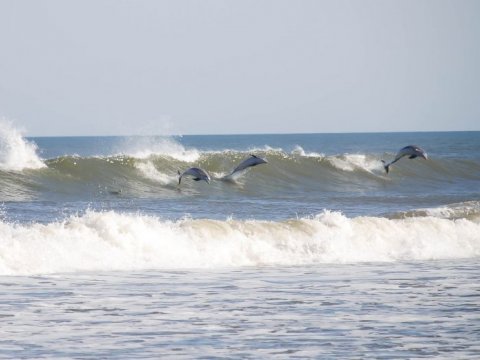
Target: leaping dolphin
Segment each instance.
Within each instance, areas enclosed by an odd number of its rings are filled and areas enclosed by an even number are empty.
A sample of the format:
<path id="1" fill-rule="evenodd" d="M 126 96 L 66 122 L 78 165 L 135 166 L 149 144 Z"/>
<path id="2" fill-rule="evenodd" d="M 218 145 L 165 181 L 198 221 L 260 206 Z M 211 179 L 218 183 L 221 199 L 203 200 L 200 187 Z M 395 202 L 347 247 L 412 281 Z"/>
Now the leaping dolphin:
<path id="1" fill-rule="evenodd" d="M 203 170 L 199 168 L 192 167 L 181 173 L 178 170 L 179 180 L 179 185 L 181 182 L 181 180 L 183 176 L 187 176 L 188 175 L 192 176 L 194 181 L 198 181 L 203 180 L 207 182 L 208 183 L 210 183 L 210 176 Z"/>
<path id="2" fill-rule="evenodd" d="M 234 174 L 244 170 L 250 167 L 253 167 L 261 164 L 265 164 L 268 163 L 266 159 L 261 158 L 255 155 L 251 154 L 250 156 L 239 164 L 234 169 L 230 174 L 224 177 L 224 179 L 226 179 L 231 178 Z"/>
<path id="3" fill-rule="evenodd" d="M 387 174 L 389 173 L 389 167 L 400 159 L 405 156 L 409 156 L 409 159 L 413 159 L 417 157 L 420 157 L 424 159 L 428 159 L 427 153 L 421 148 L 419 146 L 415 145 L 408 145 L 401 149 L 400 149 L 396 155 L 394 160 L 389 163 L 385 163 L 385 161 L 381 160 L 384 165 L 384 168 Z"/>

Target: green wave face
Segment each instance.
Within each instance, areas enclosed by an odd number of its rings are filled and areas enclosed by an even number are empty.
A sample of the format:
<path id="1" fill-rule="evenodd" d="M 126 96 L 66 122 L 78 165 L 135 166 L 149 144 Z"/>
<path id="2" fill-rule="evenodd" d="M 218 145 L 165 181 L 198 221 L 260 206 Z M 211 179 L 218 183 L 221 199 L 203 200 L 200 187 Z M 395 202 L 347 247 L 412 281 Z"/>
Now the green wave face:
<path id="1" fill-rule="evenodd" d="M 85 197 L 89 199 L 110 194 L 120 194 L 133 197 L 151 197 L 174 196 L 178 187 L 178 172 L 194 166 L 206 170 L 212 178 L 212 186 L 202 189 L 206 194 L 222 191 L 239 191 L 256 197 L 292 194 L 305 191 L 333 193 L 337 192 L 392 191 L 409 186 L 427 190 L 451 186 L 456 182 L 478 182 L 480 178 L 480 162 L 472 160 L 450 159 L 413 160 L 403 159 L 394 165 L 387 176 L 380 160 L 386 155 L 364 154 L 344 154 L 327 156 L 297 152 L 287 153 L 280 150 L 262 150 L 255 154 L 268 160 L 268 164 L 261 164 L 241 172 L 228 182 L 222 181 L 238 164 L 249 156 L 249 152 L 228 151 L 199 153 L 194 162 L 165 155 L 151 155 L 141 158 L 124 155 L 101 157 L 88 157 L 64 156 L 44 161 L 45 166 L 35 169 L 24 169 L 20 171 L 0 171 L 1 201 L 29 199 L 48 194 L 48 196 Z M 198 184 L 188 180 L 182 182 L 182 188 L 186 191 L 198 192 Z"/>

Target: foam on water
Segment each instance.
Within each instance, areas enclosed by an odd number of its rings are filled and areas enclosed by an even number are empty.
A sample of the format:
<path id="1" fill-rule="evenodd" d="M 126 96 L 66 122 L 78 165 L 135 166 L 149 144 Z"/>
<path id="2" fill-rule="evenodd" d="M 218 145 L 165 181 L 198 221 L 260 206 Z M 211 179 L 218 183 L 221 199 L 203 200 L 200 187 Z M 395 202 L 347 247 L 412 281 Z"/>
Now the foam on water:
<path id="1" fill-rule="evenodd" d="M 467 219 L 480 222 L 480 201 L 468 201 L 466 202 L 450 204 L 444 206 L 431 208 L 424 208 L 398 212 L 389 216 L 389 218 L 396 218 L 398 219 L 412 217 L 436 217 L 446 219 Z"/>
<path id="2" fill-rule="evenodd" d="M 45 165 L 36 153 L 37 149 L 36 145 L 28 141 L 23 137 L 21 132 L 17 129 L 9 122 L 5 120 L 0 120 L 0 169 L 7 171 L 20 171 L 24 169 L 37 169 L 45 167 Z"/>
<path id="3" fill-rule="evenodd" d="M 163 185 L 174 184 L 178 183 L 178 177 L 176 176 L 168 175 L 158 170 L 157 169 L 152 162 L 148 161 L 148 162 L 135 163 L 135 167 L 139 170 L 142 175 L 148 179 L 152 180 L 159 183 Z"/>
<path id="4" fill-rule="evenodd" d="M 297 145 L 296 145 L 294 149 L 291 153 L 293 154 L 291 155 L 296 155 L 304 157 L 320 158 L 324 158 L 325 156 L 325 155 L 320 153 L 314 152 L 306 152 L 301 146 Z"/>
<path id="5" fill-rule="evenodd" d="M 201 154 L 197 149 L 188 149 L 170 137 L 132 137 L 125 140 L 121 147 L 120 153 L 139 159 L 145 159 L 154 156 L 167 156 L 177 160 L 190 163 L 198 160 Z"/>
<path id="6" fill-rule="evenodd" d="M 272 221 L 198 220 L 165 221 L 155 217 L 136 214 L 121 214 L 113 211 L 105 212 L 89 211 L 82 216 L 73 216 L 62 222 L 23 225 L 0 222 L 0 275 L 17 275 L 85 271 L 179 268 L 215 268 L 274 265 L 303 265 L 321 263 L 391 262 L 417 260 L 468 258 L 480 256 L 480 222 L 463 219 L 452 220 L 430 217 L 391 219 L 376 217 L 364 217 L 348 218 L 340 213 L 325 211 L 312 218 L 276 222 Z"/>
<path id="7" fill-rule="evenodd" d="M 328 162 L 332 164 L 336 168 L 340 170 L 350 172 L 361 169 L 369 172 L 376 171 L 383 171 L 383 167 L 381 162 L 377 159 L 375 159 L 364 154 L 343 154 L 345 155 L 334 156 L 330 156 L 326 158 Z"/>

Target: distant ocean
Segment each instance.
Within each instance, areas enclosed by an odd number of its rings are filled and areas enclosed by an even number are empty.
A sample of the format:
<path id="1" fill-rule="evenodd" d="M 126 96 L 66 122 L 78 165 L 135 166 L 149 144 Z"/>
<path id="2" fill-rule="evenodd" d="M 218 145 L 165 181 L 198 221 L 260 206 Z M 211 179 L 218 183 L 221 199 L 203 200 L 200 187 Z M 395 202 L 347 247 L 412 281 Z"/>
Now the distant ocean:
<path id="1" fill-rule="evenodd" d="M 0 358 L 239 358 L 476 358 L 480 357 L 480 132 L 181 136 L 177 137 L 55 137 L 24 138 L 16 128 L 4 123 L 0 127 Z M 391 161 L 400 147 L 416 143 L 428 153 L 429 160 L 402 158 L 386 175 L 381 160 Z M 266 159 L 268 163 L 248 169 L 234 182 L 219 181 L 251 153 Z M 193 166 L 206 170 L 213 179 L 210 184 L 185 178 L 179 186 L 177 172 Z"/>

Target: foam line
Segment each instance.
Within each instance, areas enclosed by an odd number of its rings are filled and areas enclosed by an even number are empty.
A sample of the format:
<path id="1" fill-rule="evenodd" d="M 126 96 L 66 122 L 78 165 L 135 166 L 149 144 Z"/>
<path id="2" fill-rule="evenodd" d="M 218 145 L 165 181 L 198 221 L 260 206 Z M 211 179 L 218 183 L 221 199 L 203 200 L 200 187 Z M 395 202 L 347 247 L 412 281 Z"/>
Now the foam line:
<path id="1" fill-rule="evenodd" d="M 326 263 L 390 262 L 420 260 L 469 258 L 480 256 L 480 222 L 463 219 L 454 220 L 431 217 L 392 219 L 377 217 L 364 217 L 348 218 L 340 213 L 325 211 L 311 219 L 298 219 L 279 222 L 268 221 L 198 220 L 165 221 L 158 218 L 137 214 L 122 214 L 114 212 L 98 212 L 90 211 L 81 216 L 73 216 L 62 222 L 22 225 L 0 222 L 0 275 L 31 275 L 35 274 L 89 271 L 207 268 L 220 268 L 269 265 L 276 266 L 300 265 Z"/>

